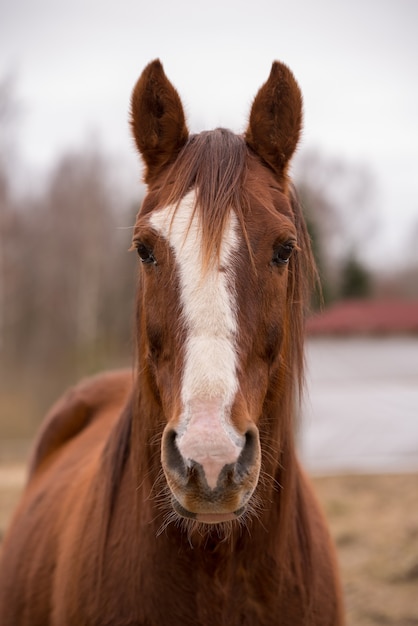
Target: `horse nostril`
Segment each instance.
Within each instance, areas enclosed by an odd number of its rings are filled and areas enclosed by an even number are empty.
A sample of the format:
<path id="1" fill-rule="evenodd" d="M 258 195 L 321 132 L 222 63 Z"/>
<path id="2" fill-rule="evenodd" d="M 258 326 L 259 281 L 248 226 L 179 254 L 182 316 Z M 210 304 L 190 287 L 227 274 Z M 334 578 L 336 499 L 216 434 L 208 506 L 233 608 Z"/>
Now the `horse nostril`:
<path id="1" fill-rule="evenodd" d="M 186 471 L 186 467 L 182 456 L 179 450 L 176 442 L 177 436 L 177 432 L 173 429 L 166 432 L 163 438 L 163 454 L 165 465 L 171 470 L 179 473 L 185 477 Z"/>
<path id="2" fill-rule="evenodd" d="M 254 427 L 248 430 L 242 438 L 244 445 L 239 447 L 226 437 L 223 432 L 206 443 L 200 432 L 188 433 L 179 438 L 176 429 L 168 428 L 163 435 L 162 448 L 162 464 L 170 488 L 185 490 L 189 492 L 202 490 L 208 493 L 217 489 L 219 493 L 223 490 L 237 489 L 241 488 L 243 482 L 247 483 L 249 479 L 257 481 L 258 475 L 257 467 L 260 455 L 260 447 L 258 435 L 258 429 Z"/>
<path id="3" fill-rule="evenodd" d="M 247 474 L 255 462 L 259 453 L 259 441 L 257 432 L 253 430 L 248 430 L 245 434 L 245 441 L 244 446 L 240 454 L 236 464 L 236 470 L 237 474 L 241 476 Z"/>

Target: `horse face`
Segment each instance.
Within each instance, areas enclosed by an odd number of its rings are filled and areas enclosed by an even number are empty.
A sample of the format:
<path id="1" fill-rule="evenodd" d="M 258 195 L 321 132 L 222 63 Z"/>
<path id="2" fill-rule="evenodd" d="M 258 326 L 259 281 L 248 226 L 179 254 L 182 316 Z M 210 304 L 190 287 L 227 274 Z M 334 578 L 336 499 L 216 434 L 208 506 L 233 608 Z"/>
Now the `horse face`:
<path id="1" fill-rule="evenodd" d="M 289 261 L 296 245 L 296 232 L 287 198 L 281 191 L 272 188 L 269 194 L 269 210 L 252 196 L 252 205 L 248 208 L 244 232 L 232 208 L 226 220 L 218 256 L 205 268 L 202 254 L 203 244 L 194 191 L 189 192 L 178 204 L 154 209 L 146 198 L 135 231 L 134 242 L 142 262 L 142 326 L 145 338 L 146 354 L 160 403 L 167 422 L 162 439 L 162 466 L 172 494 L 173 507 L 180 515 L 208 523 L 234 519 L 245 511 L 258 482 L 261 460 L 258 424 L 269 385 L 279 366 L 286 307 Z M 252 169 L 247 181 L 270 177 L 262 166 L 249 157 Z"/>
<path id="2" fill-rule="evenodd" d="M 291 208 L 286 192 L 285 165 L 296 144 L 294 138 L 281 147 L 275 161 L 272 146 L 263 147 L 256 125 L 265 108 L 271 115 L 270 91 L 262 87 L 254 103 L 246 139 L 239 138 L 241 154 L 245 154 L 239 179 L 231 175 L 233 160 L 226 143 L 210 140 L 212 148 L 195 151 L 189 170 L 195 172 L 203 187 L 220 187 L 206 206 L 200 206 L 201 188 L 185 185 L 187 191 L 173 201 L 169 185 L 185 171 L 176 161 L 185 161 L 184 115 L 177 95 L 156 61 L 147 68 L 137 84 L 133 99 L 133 121 L 135 137 L 145 161 L 149 192 L 140 211 L 134 234 L 134 243 L 142 262 L 142 287 L 140 297 L 140 351 L 146 365 L 150 386 L 166 420 L 162 437 L 161 462 L 172 497 L 173 508 L 180 516 L 206 523 L 217 523 L 237 519 L 247 508 L 258 482 L 261 464 L 261 452 L 258 424 L 271 380 L 277 375 L 284 333 L 288 284 L 289 262 L 297 243 Z M 209 248 L 203 222 L 220 218 L 216 202 L 229 175 L 232 192 L 239 185 L 244 208 L 235 200 L 223 213 L 216 246 Z M 286 113 L 290 103 L 279 103 Z M 267 84 L 278 80 L 272 73 Z M 293 84 L 286 71 L 284 75 L 293 89 Z M 146 131 L 137 129 L 140 120 Z"/>

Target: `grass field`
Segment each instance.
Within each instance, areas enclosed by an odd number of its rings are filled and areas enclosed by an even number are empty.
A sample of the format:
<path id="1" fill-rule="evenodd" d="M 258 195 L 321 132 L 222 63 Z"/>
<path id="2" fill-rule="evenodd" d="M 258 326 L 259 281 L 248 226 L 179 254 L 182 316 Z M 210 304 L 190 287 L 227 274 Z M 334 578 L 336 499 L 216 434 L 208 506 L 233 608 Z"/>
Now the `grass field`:
<path id="1" fill-rule="evenodd" d="M 338 551 L 346 600 L 348 626 L 418 626 L 418 474 L 359 475 L 324 477 L 314 479 L 318 495 L 324 506 Z M 0 465 L 0 531 L 3 535 L 19 496 L 25 473 L 22 465 L 9 462 Z"/>

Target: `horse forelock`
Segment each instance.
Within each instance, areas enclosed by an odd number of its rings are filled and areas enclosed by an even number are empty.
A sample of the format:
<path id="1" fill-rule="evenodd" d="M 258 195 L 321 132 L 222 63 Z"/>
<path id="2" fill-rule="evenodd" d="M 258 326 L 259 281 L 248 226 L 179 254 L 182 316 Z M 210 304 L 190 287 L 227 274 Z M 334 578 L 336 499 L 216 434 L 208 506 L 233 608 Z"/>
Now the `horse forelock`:
<path id="1" fill-rule="evenodd" d="M 226 230 L 231 210 L 233 210 L 240 224 L 245 241 L 246 237 L 244 216 L 248 205 L 245 183 L 248 148 L 243 138 L 223 128 L 191 135 L 174 163 L 156 182 L 151 191 L 151 210 L 169 206 L 173 206 L 172 220 L 181 201 L 193 189 L 195 193 L 193 210 L 190 214 L 190 222 L 185 231 L 186 236 L 192 221 L 197 218 L 201 235 L 201 249 L 202 269 L 206 269 L 212 264 L 219 261 L 223 238 Z M 139 216 L 148 211 L 147 201 L 145 202 Z"/>

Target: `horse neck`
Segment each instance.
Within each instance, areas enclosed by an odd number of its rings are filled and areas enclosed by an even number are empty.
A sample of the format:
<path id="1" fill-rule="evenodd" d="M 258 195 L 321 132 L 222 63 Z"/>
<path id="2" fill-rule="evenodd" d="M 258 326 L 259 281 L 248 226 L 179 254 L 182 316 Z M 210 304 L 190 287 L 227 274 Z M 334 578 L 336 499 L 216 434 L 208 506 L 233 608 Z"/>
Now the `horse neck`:
<path id="1" fill-rule="evenodd" d="M 138 374 L 132 400 L 133 404 L 133 416 L 131 440 L 131 455 L 137 478 L 137 482 L 140 495 L 148 499 L 154 497 L 162 479 L 161 456 L 161 438 L 165 423 L 164 415 L 161 407 L 152 393 L 142 369 Z"/>

